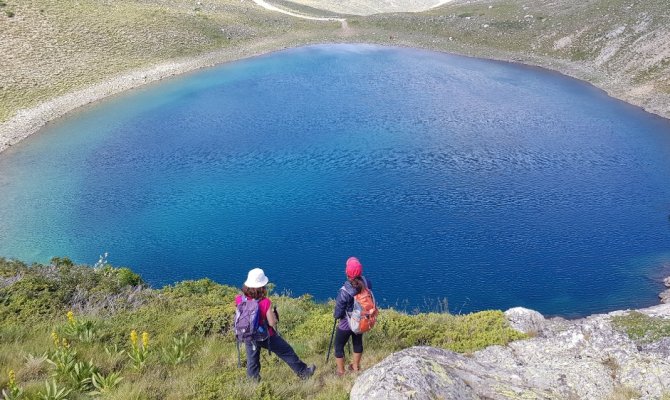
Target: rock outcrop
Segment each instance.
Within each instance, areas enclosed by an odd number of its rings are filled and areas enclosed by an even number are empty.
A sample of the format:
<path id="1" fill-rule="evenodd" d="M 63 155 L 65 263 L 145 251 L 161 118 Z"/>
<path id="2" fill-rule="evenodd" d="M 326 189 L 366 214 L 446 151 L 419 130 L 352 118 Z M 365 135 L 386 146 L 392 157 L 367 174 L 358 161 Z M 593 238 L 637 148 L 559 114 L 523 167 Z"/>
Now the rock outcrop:
<path id="1" fill-rule="evenodd" d="M 361 374 L 351 391 L 351 399 L 514 399 L 607 399 L 614 395 L 625 393 L 641 399 L 658 399 L 670 394 L 670 337 L 637 343 L 612 324 L 612 317 L 627 315 L 626 311 L 595 315 L 580 320 L 546 319 L 534 311 L 516 307 L 505 312 L 511 324 L 520 330 L 536 336 L 504 346 L 493 346 L 469 355 L 463 355 L 446 350 L 428 347 L 413 347 L 391 355 L 377 365 Z M 670 303 L 636 311 L 649 316 L 670 319 Z"/>
<path id="2" fill-rule="evenodd" d="M 546 321 L 543 315 L 536 311 L 521 307 L 515 307 L 505 311 L 505 316 L 513 329 L 533 336 L 544 333 L 546 325 Z"/>
<path id="3" fill-rule="evenodd" d="M 661 303 L 669 303 L 670 301 L 670 289 L 667 289 L 659 294 L 659 296 Z"/>
<path id="4" fill-rule="evenodd" d="M 659 296 L 661 303 L 670 303 L 670 289 L 667 289 L 659 294 Z M 670 277 L 666 277 L 663 281 L 663 282 L 666 287 L 670 288 Z"/>

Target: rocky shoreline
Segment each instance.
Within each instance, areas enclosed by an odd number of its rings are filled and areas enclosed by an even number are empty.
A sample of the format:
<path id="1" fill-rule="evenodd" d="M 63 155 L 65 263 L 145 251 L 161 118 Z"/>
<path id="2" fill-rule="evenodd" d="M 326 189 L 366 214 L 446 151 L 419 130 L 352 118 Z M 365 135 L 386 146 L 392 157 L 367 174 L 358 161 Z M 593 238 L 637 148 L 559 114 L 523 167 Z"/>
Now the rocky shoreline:
<path id="1" fill-rule="evenodd" d="M 643 309 L 615 311 L 607 314 L 599 314 L 576 320 L 557 318 L 545 319 L 539 312 L 519 307 L 505 311 L 506 317 L 514 329 L 529 334 L 529 339 L 513 342 L 506 346 L 492 346 L 468 356 L 446 350 L 428 347 L 414 347 L 395 353 L 360 375 L 351 390 L 351 399 L 386 399 L 393 398 L 432 399 L 436 398 L 465 399 L 670 399 L 670 337 L 666 336 L 670 327 L 670 303 Z M 634 325 L 629 333 L 625 327 L 628 322 Z M 663 281 L 670 288 L 670 277 Z M 650 332 L 639 335 L 648 327 Z M 653 335 L 655 328 L 662 334 Z"/>
<path id="2" fill-rule="evenodd" d="M 663 281 L 664 284 L 667 289 L 659 294 L 659 296 L 661 303 L 665 304 L 670 303 L 670 277 L 666 277 Z"/>

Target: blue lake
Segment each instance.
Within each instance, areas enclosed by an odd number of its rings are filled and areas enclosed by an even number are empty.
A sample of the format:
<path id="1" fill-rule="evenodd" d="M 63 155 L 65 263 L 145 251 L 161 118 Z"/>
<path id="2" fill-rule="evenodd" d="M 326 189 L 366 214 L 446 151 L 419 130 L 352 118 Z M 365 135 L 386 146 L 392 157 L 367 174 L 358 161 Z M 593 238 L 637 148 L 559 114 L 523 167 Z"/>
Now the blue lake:
<path id="1" fill-rule="evenodd" d="M 54 256 L 68 256 L 78 262 L 93 264 L 104 251 L 113 265 L 130 266 L 154 286 L 203 277 L 234 285 L 242 284 L 248 269 L 260 265 L 280 290 L 313 294 L 319 301 L 335 296 L 343 280 L 344 261 L 351 255 L 359 256 L 382 304 L 408 310 L 437 308 L 437 299 L 447 298 L 452 313 L 523 305 L 545 313 L 569 316 L 655 304 L 662 287 L 658 278 L 670 273 L 670 122 L 613 99 L 589 85 L 541 69 L 417 50 L 359 45 L 323 45 L 289 50 L 228 64 L 151 85 L 83 108 L 0 154 L 0 255 L 44 263 Z"/>

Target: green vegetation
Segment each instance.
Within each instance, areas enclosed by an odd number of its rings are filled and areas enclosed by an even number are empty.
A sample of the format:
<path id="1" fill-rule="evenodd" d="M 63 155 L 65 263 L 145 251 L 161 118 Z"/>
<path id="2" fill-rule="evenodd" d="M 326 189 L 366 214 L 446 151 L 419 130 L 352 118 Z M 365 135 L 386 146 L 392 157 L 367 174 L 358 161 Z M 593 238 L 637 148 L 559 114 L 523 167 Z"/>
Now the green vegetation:
<path id="1" fill-rule="evenodd" d="M 324 365 L 332 322 L 333 303 L 315 303 L 310 296 L 271 295 L 281 314 L 280 332 L 306 362 L 318 364 L 316 376 L 309 381 L 300 381 L 285 364 L 266 352 L 262 353 L 263 383 L 255 384 L 246 380 L 244 368 L 238 368 L 235 342 L 231 331 L 234 312 L 234 298 L 239 289 L 218 284 L 208 279 L 181 282 L 161 289 L 152 289 L 145 286 L 139 277 L 127 268 L 114 268 L 99 261 L 95 268 L 75 265 L 66 258 L 54 258 L 50 265 L 26 265 L 20 262 L 0 258 L 0 386 L 8 399 L 84 399 L 92 397 L 134 399 L 346 399 L 355 377 L 354 373 L 339 379 L 334 372 L 334 365 Z M 488 311 L 465 315 L 438 313 L 410 315 L 390 309 L 383 309 L 376 326 L 366 337 L 365 367 L 369 367 L 395 351 L 414 345 L 431 345 L 470 353 L 492 344 L 504 344 L 524 336 L 508 327 L 501 311 Z"/>
<path id="2" fill-rule="evenodd" d="M 670 337 L 670 320 L 655 317 L 651 317 L 638 311 L 633 311 L 621 316 L 616 316 L 612 318 L 613 325 L 618 329 L 626 333 L 632 339 L 644 343 L 650 343 L 664 337 Z"/>

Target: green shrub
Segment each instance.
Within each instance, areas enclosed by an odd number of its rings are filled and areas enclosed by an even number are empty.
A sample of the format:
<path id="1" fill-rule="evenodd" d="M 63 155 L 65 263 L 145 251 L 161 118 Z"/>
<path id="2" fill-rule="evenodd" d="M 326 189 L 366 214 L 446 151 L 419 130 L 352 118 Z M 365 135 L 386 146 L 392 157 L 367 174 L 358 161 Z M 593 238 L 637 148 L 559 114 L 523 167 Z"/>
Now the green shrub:
<path id="1" fill-rule="evenodd" d="M 74 263 L 70 258 L 66 257 L 53 257 L 50 261 L 51 265 L 53 265 L 57 267 L 70 267 L 74 266 Z"/>
<path id="2" fill-rule="evenodd" d="M 503 345 L 513 340 L 524 339 L 525 335 L 514 330 L 509 327 L 501 311 L 486 311 L 463 315 L 437 314 L 437 313 L 410 315 L 391 310 L 383 310 L 378 319 L 378 323 L 374 330 L 369 333 L 369 340 L 380 346 L 389 343 L 393 351 L 417 345 L 427 345 L 441 347 L 460 352 L 472 352 L 494 344 Z"/>
<path id="3" fill-rule="evenodd" d="M 59 387 L 55 380 L 45 382 L 46 392 L 40 392 L 40 399 L 45 400 L 63 400 L 67 399 L 67 397 L 72 391 L 71 389 L 63 388 Z"/>
<path id="4" fill-rule="evenodd" d="M 128 267 L 123 267 L 115 270 L 117 276 L 119 281 L 119 286 L 136 286 L 143 285 L 144 283 L 140 276 L 131 271 Z"/>
<path id="5" fill-rule="evenodd" d="M 93 342 L 97 329 L 95 323 L 91 320 L 82 320 L 75 317 L 73 312 L 70 310 L 67 314 L 68 322 L 63 327 L 59 328 L 60 332 L 71 340 L 76 340 L 87 343 Z"/>
<path id="6" fill-rule="evenodd" d="M 94 372 L 91 377 L 91 382 L 95 390 L 91 391 L 91 395 L 103 395 L 107 394 L 117 387 L 123 379 L 118 373 L 111 373 L 107 376 Z"/>
<path id="7" fill-rule="evenodd" d="M 244 387 L 245 375 L 245 369 L 241 368 L 237 368 L 232 370 L 218 371 L 212 375 L 199 376 L 196 383 L 197 391 L 192 397 L 193 399 L 202 400 L 237 399 L 245 398 L 248 394 L 248 388 Z"/>
<path id="8" fill-rule="evenodd" d="M 632 311 L 624 315 L 612 317 L 612 323 L 617 329 L 624 332 L 632 339 L 645 343 L 652 342 L 664 337 L 670 337 L 670 320 L 656 317 L 651 317 L 637 311 Z"/>
<path id="9" fill-rule="evenodd" d="M 2 395 L 3 399 L 8 400 L 17 400 L 21 398 L 23 394 L 23 390 L 16 382 L 16 378 L 14 370 L 9 370 L 8 375 L 8 381 L 6 385 L 7 387 L 0 392 Z"/>
<path id="10" fill-rule="evenodd" d="M 164 361 L 173 366 L 190 361 L 190 360 L 194 353 L 195 349 L 195 342 L 193 338 L 189 337 L 188 333 L 184 333 L 183 335 L 177 338 L 173 338 L 172 345 L 162 348 L 162 353 Z"/>
<path id="11" fill-rule="evenodd" d="M 317 363 L 319 376 L 305 384 L 295 384 L 300 380 L 275 356 L 262 351 L 263 384 L 259 385 L 246 380 L 245 367 L 238 368 L 232 327 L 235 308 L 234 299 L 239 290 L 207 279 L 180 282 L 160 289 L 140 289 L 147 296 L 132 307 L 115 307 L 109 298 L 123 297 L 134 284 L 141 284 L 141 279 L 128 268 L 115 268 L 108 265 L 94 268 L 71 264 L 64 258 L 57 258 L 49 266 L 31 265 L 0 259 L 0 275 L 8 284 L 0 289 L 0 363 L 17 369 L 21 377 L 33 377 L 22 386 L 24 398 L 83 398 L 91 394 L 122 398 L 155 399 L 169 398 L 253 400 L 257 399 L 346 398 L 354 378 L 329 379 L 329 366 L 322 365 L 333 326 L 333 303 L 316 303 L 309 294 L 296 298 L 285 295 L 271 297 L 280 314 L 279 331 L 306 363 Z M 371 350 L 368 360 L 379 359 L 404 348 L 416 345 L 432 345 L 463 352 L 474 351 L 492 344 L 502 344 L 524 336 L 508 328 L 502 311 L 488 311 L 464 315 L 433 313 L 412 315 L 384 308 L 379 315 L 377 326 L 366 335 L 366 347 Z M 21 367 L 21 354 L 40 354 L 46 351 L 46 361 L 35 367 Z M 103 313 L 102 317 L 76 315 L 71 311 L 75 305 L 87 310 Z M 48 372 L 54 380 L 48 383 L 46 393 L 42 381 Z M 112 308 L 90 308 L 97 301 Z M 137 297 L 137 290 L 132 288 L 133 298 Z"/>

